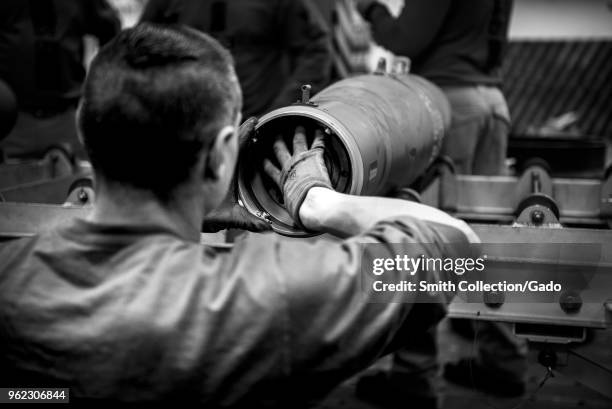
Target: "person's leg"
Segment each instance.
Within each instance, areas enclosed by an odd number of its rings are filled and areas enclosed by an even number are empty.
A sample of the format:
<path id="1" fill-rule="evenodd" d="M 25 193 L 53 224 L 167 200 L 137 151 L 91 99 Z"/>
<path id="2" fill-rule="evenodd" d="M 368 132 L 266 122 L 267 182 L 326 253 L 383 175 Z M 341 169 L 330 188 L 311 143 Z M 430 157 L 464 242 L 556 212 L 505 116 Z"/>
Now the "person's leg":
<path id="1" fill-rule="evenodd" d="M 439 390 L 438 386 L 439 366 L 437 356 L 437 325 L 445 313 L 445 308 L 440 304 L 416 303 L 413 308 L 409 336 L 401 349 L 394 353 L 391 370 L 364 376 L 360 379 L 357 385 L 357 395 L 361 398 L 375 403 L 385 408 L 402 408 L 408 405 L 425 409 L 429 408 L 433 409 L 439 407 Z"/>
<path id="2" fill-rule="evenodd" d="M 525 340 L 517 337 L 513 333 L 511 325 L 506 323 L 487 321 L 478 322 L 474 321 L 476 341 L 478 346 L 477 354 L 477 358 L 480 363 L 485 366 L 499 371 L 516 381 L 523 382 L 525 377 L 525 373 L 527 368 L 527 344 Z"/>
<path id="3" fill-rule="evenodd" d="M 500 89 L 495 87 L 488 87 L 482 86 L 477 89 L 488 106 L 489 115 L 487 116 L 485 128 L 478 142 L 475 150 L 473 166 L 473 173 L 480 175 L 503 175 L 506 173 L 505 162 L 510 124 L 510 117 L 506 101 Z"/>
<path id="4" fill-rule="evenodd" d="M 451 106 L 451 125 L 442 145 L 441 154 L 448 156 L 453 160 L 456 169 L 459 174 L 469 174 L 473 173 L 474 161 L 475 152 L 489 113 L 488 108 L 481 94 L 476 86 L 463 86 L 459 87 L 450 87 L 442 88 Z"/>
<path id="5" fill-rule="evenodd" d="M 527 356 L 527 344 L 525 340 L 516 337 L 513 333 L 509 324 L 489 321 L 474 321 L 474 342 L 476 346 L 476 357 L 464 358 L 455 363 L 446 364 L 444 368 L 444 377 L 451 382 L 472 388 L 476 387 L 486 392 L 502 396 L 519 396 L 524 393 L 526 384 Z"/>
<path id="6" fill-rule="evenodd" d="M 471 171 L 475 174 L 486 175 L 499 175 L 505 173 L 505 160 L 510 123 L 508 108 L 502 92 L 496 87 L 473 87 L 470 92 L 454 90 L 445 91 L 449 97 L 453 111 L 453 123 L 449 137 L 456 141 L 463 140 L 469 144 L 463 148 L 474 146 Z M 457 363 L 445 365 L 445 377 L 451 381 L 471 387 L 476 386 L 486 391 L 506 395 L 520 395 L 524 389 L 527 364 L 527 345 L 525 341 L 516 337 L 508 324 L 488 321 L 473 321 L 475 341 L 477 346 L 476 357 L 461 360 Z M 463 134 L 470 126 L 476 127 L 467 135 Z M 461 146 L 455 150 L 461 152 Z"/>
<path id="7" fill-rule="evenodd" d="M 414 338 L 402 349 L 396 352 L 393 357 L 392 375 L 409 381 L 403 383 L 403 389 L 412 396 L 418 396 L 424 398 L 436 398 L 438 395 L 437 384 L 436 380 L 438 376 L 439 368 L 437 357 L 437 326 Z"/>

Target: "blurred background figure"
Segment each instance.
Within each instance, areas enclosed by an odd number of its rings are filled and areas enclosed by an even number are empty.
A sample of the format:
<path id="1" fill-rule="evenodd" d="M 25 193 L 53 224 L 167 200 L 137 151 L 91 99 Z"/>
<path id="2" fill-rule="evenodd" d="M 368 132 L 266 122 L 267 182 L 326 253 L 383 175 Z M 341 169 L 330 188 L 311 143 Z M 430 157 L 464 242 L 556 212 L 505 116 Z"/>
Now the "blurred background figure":
<path id="1" fill-rule="evenodd" d="M 458 173 L 467 174 L 498 175 L 505 173 L 505 162 L 510 124 L 509 111 L 501 88 L 501 68 L 507 41 L 512 0 L 406 0 L 403 6 L 394 0 L 357 0 L 356 4 L 363 17 L 370 23 L 374 41 L 396 55 L 411 58 L 412 73 L 422 76 L 439 86 L 447 96 L 452 110 L 451 128 L 445 138 L 441 154 L 452 158 Z M 476 386 L 490 393 L 513 396 L 519 396 L 525 391 L 526 343 L 513 335 L 509 326 L 501 323 L 478 323 L 478 352 L 473 363 L 468 358 L 445 366 L 445 377 L 453 382 Z M 395 354 L 391 373 L 381 373 L 362 378 L 358 386 L 358 394 L 367 399 L 380 401 L 380 397 L 411 393 L 411 402 L 417 402 L 416 407 L 438 407 L 436 333 L 434 329 Z M 474 336 L 469 322 L 462 332 L 469 336 Z"/>
<path id="2" fill-rule="evenodd" d="M 137 24 L 142 12 L 148 1 L 149 0 L 107 0 L 110 5 L 117 10 L 120 19 L 122 28 L 128 28 L 133 26 Z"/>
<path id="3" fill-rule="evenodd" d="M 331 70 L 330 38 L 321 14 L 310 1 L 296 0 L 283 0 L 272 2 L 264 0 L 149 0 L 140 21 L 167 24 L 185 24 L 213 36 L 229 49 L 233 55 L 244 98 L 243 117 L 262 115 L 271 110 L 298 101 L 302 84 L 311 84 L 313 94 L 328 84 Z"/>
<path id="4" fill-rule="evenodd" d="M 445 140 L 442 153 L 452 158 L 459 173 L 493 175 L 505 173 L 505 159 L 510 123 L 508 108 L 501 90 L 501 65 L 506 47 L 512 0 L 479 0 L 467 2 L 448 0 L 407 0 L 400 13 L 401 5 L 396 1 L 357 0 L 358 7 L 363 15 L 371 24 L 374 41 L 397 55 L 408 57 L 412 60 L 412 72 L 426 78 L 442 88 L 449 100 L 453 113 L 451 129 Z M 400 15 L 396 18 L 392 15 L 392 11 Z"/>
<path id="5" fill-rule="evenodd" d="M 42 156 L 52 146 L 63 146 L 78 154 L 83 155 L 77 136 L 74 117 L 82 82 L 85 76 L 84 57 L 84 37 L 89 35 L 104 43 L 114 36 L 120 29 L 119 21 L 114 10 L 103 0 L 3 0 L 0 4 L 0 78 L 8 84 L 16 96 L 19 111 L 17 121 L 12 131 L 0 145 L 5 156 L 20 158 L 36 158 Z"/>

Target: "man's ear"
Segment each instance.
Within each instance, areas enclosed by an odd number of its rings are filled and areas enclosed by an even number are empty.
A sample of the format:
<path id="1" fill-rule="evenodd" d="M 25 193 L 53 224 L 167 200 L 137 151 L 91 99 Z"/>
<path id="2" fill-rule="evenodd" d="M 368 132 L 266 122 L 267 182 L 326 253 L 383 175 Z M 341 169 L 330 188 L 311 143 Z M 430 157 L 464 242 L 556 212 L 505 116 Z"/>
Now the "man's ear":
<path id="1" fill-rule="evenodd" d="M 237 153 L 237 143 L 235 139 L 236 132 L 236 128 L 232 126 L 226 126 L 219 131 L 206 155 L 204 174 L 206 179 L 215 181 L 219 180 L 224 173 L 232 171 Z"/>

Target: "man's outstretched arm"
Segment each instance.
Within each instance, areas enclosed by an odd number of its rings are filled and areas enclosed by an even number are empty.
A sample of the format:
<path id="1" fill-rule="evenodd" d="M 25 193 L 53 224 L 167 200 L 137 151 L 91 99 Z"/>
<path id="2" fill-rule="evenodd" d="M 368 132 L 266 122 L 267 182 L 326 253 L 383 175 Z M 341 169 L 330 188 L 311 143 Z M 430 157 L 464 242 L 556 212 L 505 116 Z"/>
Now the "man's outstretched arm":
<path id="1" fill-rule="evenodd" d="M 462 232 L 470 242 L 479 242 L 478 237 L 466 223 L 451 216 L 444 212 L 432 207 L 404 200 L 379 197 L 362 197 L 343 194 L 333 190 L 323 158 L 324 146 L 324 137 L 322 131 L 317 131 L 312 146 L 308 147 L 304 128 L 298 127 L 294 137 L 293 152 L 289 151 L 282 138 L 278 138 L 274 145 L 275 154 L 280 165 L 280 169 L 267 159 L 264 165 L 266 171 L 283 192 L 286 207 L 296 222 L 309 230 L 329 233 L 342 238 L 358 235 L 371 229 L 379 222 L 399 216 L 409 216 L 424 222 L 450 227 Z"/>
<path id="2" fill-rule="evenodd" d="M 347 195 L 325 188 L 316 187 L 309 190 L 299 212 L 301 220 L 305 227 L 311 230 L 329 233 L 342 238 L 358 235 L 368 231 L 381 221 L 400 216 L 410 216 L 422 221 L 455 228 L 463 233 L 470 242 L 475 243 L 480 242 L 479 238 L 466 223 L 432 207 L 418 203 L 405 200 L 379 197 L 365 197 Z"/>

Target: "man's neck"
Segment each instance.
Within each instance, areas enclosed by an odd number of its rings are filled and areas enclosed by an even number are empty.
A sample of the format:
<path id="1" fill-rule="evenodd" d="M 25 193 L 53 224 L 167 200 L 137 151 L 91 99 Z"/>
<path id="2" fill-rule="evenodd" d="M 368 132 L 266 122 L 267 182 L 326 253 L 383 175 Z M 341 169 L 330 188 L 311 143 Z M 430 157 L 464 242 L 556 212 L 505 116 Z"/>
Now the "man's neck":
<path id="1" fill-rule="evenodd" d="M 173 232 L 183 239 L 188 241 L 199 242 L 204 211 L 203 207 L 195 197 L 188 197 L 181 195 L 181 201 L 171 201 L 167 203 L 160 201 L 153 193 L 124 187 L 113 186 L 112 188 L 102 185 L 97 188 L 94 209 L 87 219 L 95 223 L 111 225 L 159 227 Z M 186 191 L 185 196 L 190 194 Z"/>

